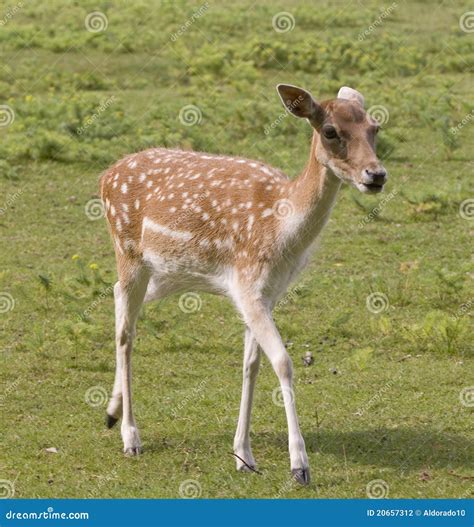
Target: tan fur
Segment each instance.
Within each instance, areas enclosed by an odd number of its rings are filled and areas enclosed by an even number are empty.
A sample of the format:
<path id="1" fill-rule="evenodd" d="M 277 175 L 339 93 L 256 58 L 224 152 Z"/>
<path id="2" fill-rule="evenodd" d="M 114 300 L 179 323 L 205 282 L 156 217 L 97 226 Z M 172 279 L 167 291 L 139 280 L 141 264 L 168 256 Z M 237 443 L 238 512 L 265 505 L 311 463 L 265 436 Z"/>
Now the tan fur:
<path id="1" fill-rule="evenodd" d="M 122 416 L 122 435 L 125 453 L 132 455 L 140 453 L 141 443 L 133 414 L 131 394 L 131 358 L 134 330 L 141 304 L 178 291 L 202 290 L 225 295 L 231 298 L 246 324 L 243 385 L 240 414 L 234 445 L 239 470 L 255 464 L 250 446 L 250 413 L 261 348 L 268 357 L 279 379 L 287 418 L 292 472 L 298 481 L 305 484 L 309 482 L 309 467 L 303 439 L 299 427 L 292 390 L 292 364 L 271 315 L 273 306 L 307 262 L 310 251 L 327 221 L 342 181 L 351 183 L 363 192 L 380 192 L 387 177 L 375 154 L 376 124 L 364 113 L 362 95 L 347 86 L 340 90 L 341 98 L 318 104 L 306 90 L 288 85 L 279 85 L 278 89 L 283 102 L 292 114 L 308 120 L 314 129 L 309 159 L 300 176 L 292 181 L 280 171 L 259 161 L 195 152 L 155 148 L 127 156 L 109 168 L 101 178 L 101 194 L 116 253 L 119 281 L 115 286 L 117 368 L 113 393 L 107 411 L 112 424 Z"/>

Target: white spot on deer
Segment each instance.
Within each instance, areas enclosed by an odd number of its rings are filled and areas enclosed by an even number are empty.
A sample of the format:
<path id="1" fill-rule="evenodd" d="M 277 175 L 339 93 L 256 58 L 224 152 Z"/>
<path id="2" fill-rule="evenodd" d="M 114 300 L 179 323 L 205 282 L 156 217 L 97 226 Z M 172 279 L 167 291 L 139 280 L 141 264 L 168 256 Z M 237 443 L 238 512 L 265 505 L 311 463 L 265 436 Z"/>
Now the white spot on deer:
<path id="1" fill-rule="evenodd" d="M 209 214 L 205 212 L 206 213 L 203 213 L 202 218 L 205 222 L 206 221 L 209 219 Z"/>
<path id="2" fill-rule="evenodd" d="M 262 212 L 261 217 L 264 218 L 269 216 L 273 214 L 273 210 L 268 208 Z"/>
<path id="3" fill-rule="evenodd" d="M 172 213 L 176 212 L 177 208 L 173 206 L 174 207 L 172 207 L 168 210 Z"/>
<path id="4" fill-rule="evenodd" d="M 137 200 L 136 198 L 135 203 L 134 205 L 136 210 L 138 210 L 140 206 L 140 202 L 138 198 Z"/>
<path id="5" fill-rule="evenodd" d="M 234 244 L 232 237 L 228 237 L 222 242 L 222 246 L 231 249 L 233 248 Z"/>
<path id="6" fill-rule="evenodd" d="M 255 217 L 252 213 L 251 215 L 249 215 L 247 222 L 247 229 L 249 233 L 252 229 Z"/>
<path id="7" fill-rule="evenodd" d="M 128 190 L 128 187 L 126 183 L 124 181 L 121 186 L 121 190 L 122 194 L 126 194 Z"/>
<path id="8" fill-rule="evenodd" d="M 119 251 L 119 253 L 123 255 L 124 253 L 119 240 L 117 236 L 114 236 L 114 241 L 116 246 Z"/>
<path id="9" fill-rule="evenodd" d="M 111 205 L 110 211 L 112 216 L 114 217 L 116 214 L 116 210 L 114 206 L 115 205 Z"/>
<path id="10" fill-rule="evenodd" d="M 268 175 L 272 176 L 273 174 L 273 172 L 266 167 L 265 166 L 261 166 L 260 169 L 263 172 Z"/>
<path id="11" fill-rule="evenodd" d="M 191 232 L 187 231 L 180 231 L 171 229 L 166 226 L 157 223 L 147 217 L 143 218 L 142 234 L 142 238 L 145 231 L 148 230 L 178 240 L 185 241 L 189 241 L 193 236 Z"/>

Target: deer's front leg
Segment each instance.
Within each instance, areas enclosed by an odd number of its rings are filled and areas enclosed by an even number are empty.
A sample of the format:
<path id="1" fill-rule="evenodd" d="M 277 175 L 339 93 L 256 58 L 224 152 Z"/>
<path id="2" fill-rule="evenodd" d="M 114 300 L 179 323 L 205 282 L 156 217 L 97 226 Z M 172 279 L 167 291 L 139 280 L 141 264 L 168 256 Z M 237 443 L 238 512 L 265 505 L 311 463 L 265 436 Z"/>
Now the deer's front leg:
<path id="1" fill-rule="evenodd" d="M 268 304 L 260 298 L 253 298 L 248 293 L 239 295 L 238 304 L 242 312 L 245 321 L 260 346 L 269 359 L 279 379 L 287 418 L 289 439 L 289 450 L 292 474 L 297 481 L 302 484 L 308 484 L 310 480 L 309 464 L 305 448 L 305 443 L 300 431 L 295 405 L 294 393 L 292 387 L 292 363 L 273 320 Z"/>
<path id="2" fill-rule="evenodd" d="M 124 445 L 124 451 L 126 455 L 138 455 L 141 451 L 141 443 L 132 408 L 131 373 L 131 359 L 136 322 L 145 294 L 149 278 L 145 270 L 139 269 L 134 271 L 132 276 L 126 281 L 124 280 L 116 285 L 115 289 L 116 315 L 116 331 L 117 367 L 114 391 L 108 410 L 108 414 L 116 418 L 121 410 L 122 416 L 121 432 Z"/>
<path id="3" fill-rule="evenodd" d="M 240 410 L 238 424 L 234 440 L 234 453 L 245 461 L 245 464 L 239 459 L 236 460 L 237 469 L 245 471 L 249 470 L 248 466 L 255 468 L 256 464 L 251 450 L 250 439 L 250 425 L 253 397 L 256 380 L 258 374 L 260 362 L 260 352 L 258 345 L 249 328 L 246 327 L 245 334 L 244 351 L 243 374 L 242 392 Z"/>

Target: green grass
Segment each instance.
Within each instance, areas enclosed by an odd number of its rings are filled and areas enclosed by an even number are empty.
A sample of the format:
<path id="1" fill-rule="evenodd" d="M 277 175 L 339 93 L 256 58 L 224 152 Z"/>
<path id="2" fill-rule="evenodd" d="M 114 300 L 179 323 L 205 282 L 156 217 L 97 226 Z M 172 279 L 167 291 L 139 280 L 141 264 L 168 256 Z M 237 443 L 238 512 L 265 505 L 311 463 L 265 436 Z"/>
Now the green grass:
<path id="1" fill-rule="evenodd" d="M 460 392 L 473 384 L 472 303 L 474 295 L 472 260 L 473 222 L 460 215 L 460 204 L 474 196 L 471 158 L 474 126 L 471 119 L 455 135 L 451 131 L 472 109 L 473 36 L 460 30 L 459 17 L 470 8 L 465 2 L 401 2 L 364 40 L 358 38 L 383 12 L 378 2 L 215 2 L 175 41 L 170 39 L 201 4 L 176 2 L 25 2 L 1 28 L 0 102 L 14 109 L 15 122 L 0 129 L 1 235 L 0 290 L 14 298 L 15 308 L 0 314 L 2 437 L 0 479 L 14 482 L 16 497 L 177 497 L 183 480 L 198 480 L 203 497 L 365 497 L 368 483 L 381 478 L 389 487 L 389 497 L 468 497 L 474 494 L 472 408 L 460 403 Z M 139 459 L 123 459 L 119 431 L 104 429 L 105 406 L 93 407 L 85 401 L 87 389 L 110 392 L 114 374 L 113 304 L 110 287 L 116 279 L 112 249 L 104 221 L 90 221 L 83 208 L 98 195 L 98 174 L 121 155 L 156 144 L 259 158 L 296 175 L 308 156 L 310 130 L 303 123 L 286 117 L 267 134 L 263 131 L 283 112 L 274 87 L 279 81 L 302 85 L 319 98 L 332 98 L 343 84 L 363 91 L 368 107 L 381 104 L 390 112 L 380 145 L 390 177 L 386 196 L 395 191 L 375 220 L 362 221 L 381 200 L 343 189 L 317 253 L 295 290 L 277 310 L 275 317 L 294 361 L 297 404 L 312 469 L 313 483 L 306 489 L 290 484 L 284 411 L 271 401 L 278 381 L 265 360 L 258 380 L 252 430 L 253 448 L 262 475 L 235 473 L 231 449 L 238 413 L 241 382 L 242 326 L 226 299 L 202 295 L 202 307 L 197 313 L 182 313 L 176 296 L 146 307 L 139 322 L 134 357 L 134 400 L 145 452 Z M 107 14 L 108 29 L 100 33 L 87 32 L 83 23 L 87 13 L 99 10 Z M 202 111 L 201 124 L 185 126 L 177 119 L 181 108 L 192 103 Z M 293 14 L 294 30 L 279 34 L 272 29 L 272 17 L 283 10 Z M 370 313 L 365 300 L 372 291 L 386 294 L 390 306 L 381 314 Z M 304 368 L 301 358 L 310 349 L 315 364 Z"/>

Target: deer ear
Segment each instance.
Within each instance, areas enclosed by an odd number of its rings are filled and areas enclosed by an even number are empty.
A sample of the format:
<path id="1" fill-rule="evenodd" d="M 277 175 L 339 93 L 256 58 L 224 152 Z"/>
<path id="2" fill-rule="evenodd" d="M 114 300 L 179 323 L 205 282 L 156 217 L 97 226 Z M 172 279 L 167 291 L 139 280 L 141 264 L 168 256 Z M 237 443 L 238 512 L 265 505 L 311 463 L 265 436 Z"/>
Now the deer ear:
<path id="1" fill-rule="evenodd" d="M 363 108 L 365 103 L 364 98 L 362 94 L 356 90 L 349 87 L 345 86 L 341 87 L 338 93 L 337 98 L 351 100 L 357 102 L 358 102 Z"/>
<path id="2" fill-rule="evenodd" d="M 324 116 L 324 111 L 320 105 L 316 102 L 310 93 L 303 89 L 292 85 L 281 84 L 277 85 L 277 90 L 282 101 L 287 110 L 293 115 L 300 118 L 307 118 L 313 126 L 319 126 L 322 124 Z"/>

